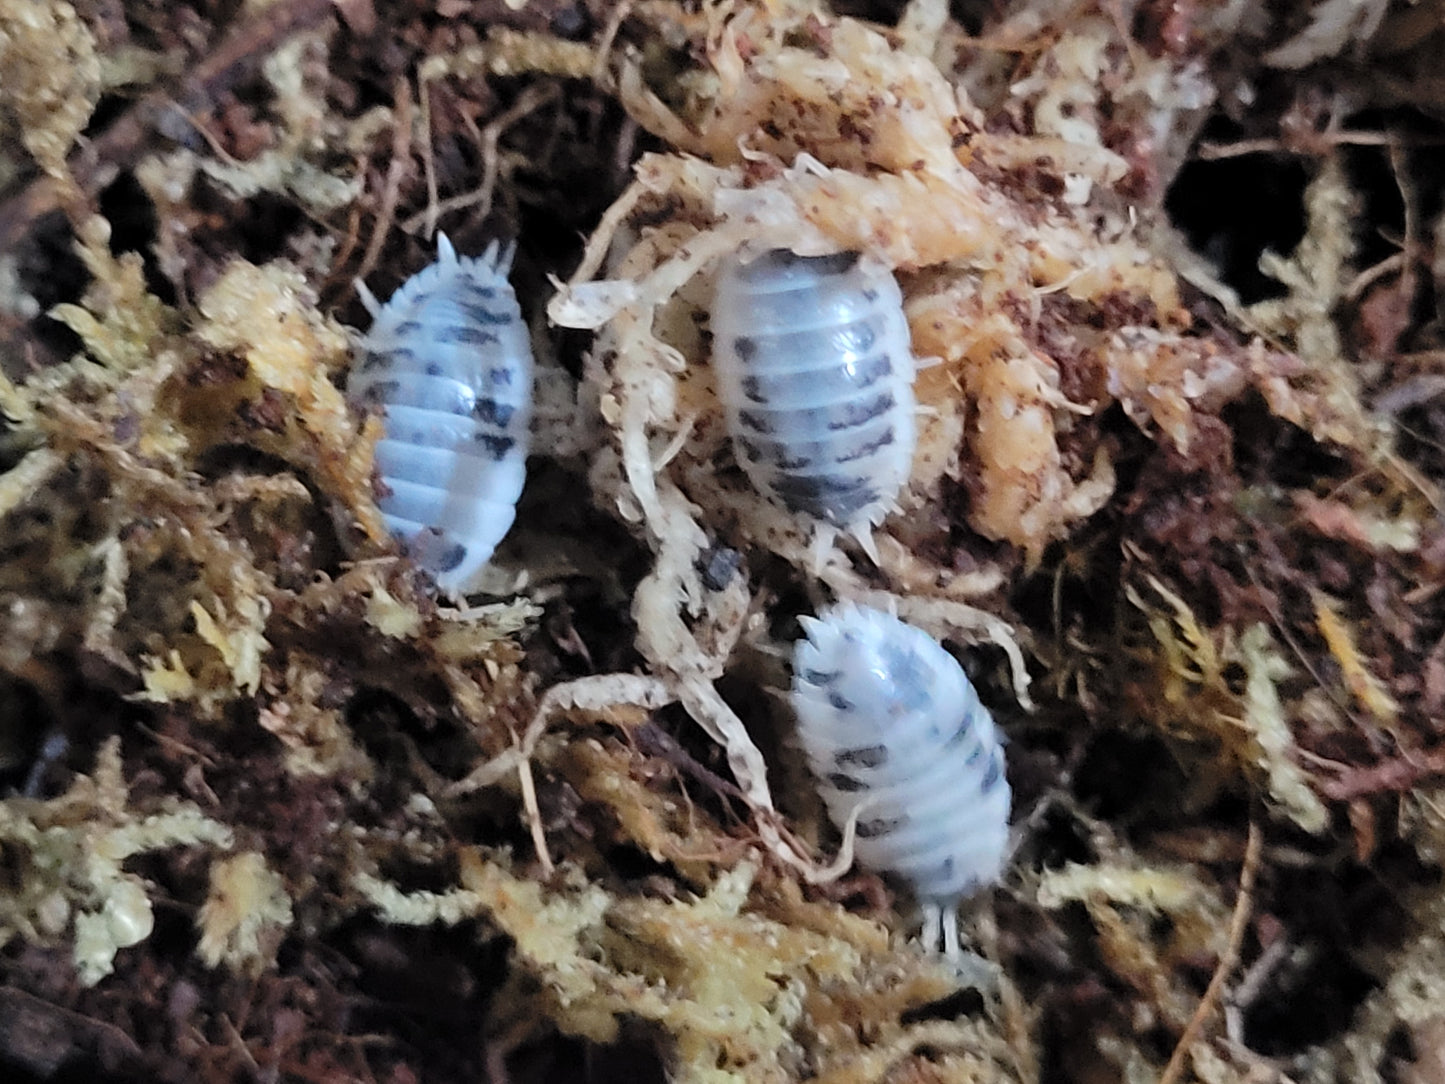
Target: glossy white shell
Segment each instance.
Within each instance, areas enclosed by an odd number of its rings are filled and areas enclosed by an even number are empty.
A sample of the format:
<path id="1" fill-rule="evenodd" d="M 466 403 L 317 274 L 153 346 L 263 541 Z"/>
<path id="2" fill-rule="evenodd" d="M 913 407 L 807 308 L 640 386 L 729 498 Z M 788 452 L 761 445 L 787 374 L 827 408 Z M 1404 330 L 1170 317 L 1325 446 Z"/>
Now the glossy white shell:
<path id="1" fill-rule="evenodd" d="M 1007 855 L 1011 792 L 1004 773 L 1004 756 L 992 719 L 957 661 L 927 634 L 887 614 L 844 601 L 817 619 L 802 618 L 807 635 L 795 645 L 792 701 L 798 718 L 800 741 L 820 782 L 823 798 L 836 825 L 843 826 L 857 806 L 867 800 L 859 817 L 855 852 L 861 865 L 896 874 L 908 884 L 933 918 L 979 888 L 998 881 Z M 944 936 L 952 949 L 957 935 L 945 923 Z"/>
<path id="2" fill-rule="evenodd" d="M 916 441 L 913 356 L 899 288 L 891 274 L 850 254 L 803 258 L 785 250 L 772 250 L 749 263 L 731 262 L 719 273 L 711 316 L 716 377 L 737 458 L 756 488 L 788 507 L 851 530 L 882 520 L 909 476 Z"/>
<path id="3" fill-rule="evenodd" d="M 438 235 L 438 261 L 404 283 L 383 307 L 362 292 L 375 318 L 347 388 L 354 399 L 381 409 L 386 434 L 376 447 L 376 463 L 383 489 L 378 502 L 387 524 L 405 552 L 434 576 L 440 589 L 454 596 L 467 590 L 511 526 L 524 481 L 532 403 L 533 362 L 528 332 L 507 275 L 514 250 L 493 242 L 479 258 L 458 258 L 447 237 Z"/>

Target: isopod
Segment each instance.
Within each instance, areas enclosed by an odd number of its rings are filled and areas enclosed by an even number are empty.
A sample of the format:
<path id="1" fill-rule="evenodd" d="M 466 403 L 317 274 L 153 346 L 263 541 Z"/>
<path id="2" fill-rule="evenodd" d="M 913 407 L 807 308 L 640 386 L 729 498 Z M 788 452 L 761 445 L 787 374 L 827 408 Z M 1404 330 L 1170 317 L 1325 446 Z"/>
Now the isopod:
<path id="1" fill-rule="evenodd" d="M 378 502 L 387 526 L 407 554 L 431 574 L 443 592 L 457 597 L 470 587 L 512 525 L 525 476 L 532 399 L 533 361 L 527 328 L 507 276 L 515 249 L 493 241 L 479 258 L 459 258 L 446 235 L 438 235 L 438 260 L 406 281 L 383 306 L 359 283 L 361 297 L 374 319 L 363 341 L 361 361 L 350 378 L 349 393 L 363 404 L 380 408 L 385 434 L 376 446 L 375 460 L 382 487 Z"/>
<path id="2" fill-rule="evenodd" d="M 786 250 L 772 250 L 747 263 L 734 259 L 719 273 L 710 317 L 716 377 L 737 459 L 757 489 L 786 506 L 858 534 L 881 520 L 908 479 L 916 440 L 913 355 L 899 287 L 890 272 L 851 253 L 804 258 Z"/>
<path id="3" fill-rule="evenodd" d="M 800 742 L 821 785 L 822 797 L 834 822 L 842 828 L 858 810 L 855 852 L 861 865 L 897 875 L 910 886 L 923 911 L 925 939 L 958 955 L 957 905 L 968 895 L 999 879 L 1008 851 L 1011 790 L 1005 777 L 1003 752 L 992 718 L 957 661 L 926 633 L 880 611 L 843 601 L 817 619 L 801 617 L 806 636 L 795 644 L 792 702 L 798 719 Z"/>

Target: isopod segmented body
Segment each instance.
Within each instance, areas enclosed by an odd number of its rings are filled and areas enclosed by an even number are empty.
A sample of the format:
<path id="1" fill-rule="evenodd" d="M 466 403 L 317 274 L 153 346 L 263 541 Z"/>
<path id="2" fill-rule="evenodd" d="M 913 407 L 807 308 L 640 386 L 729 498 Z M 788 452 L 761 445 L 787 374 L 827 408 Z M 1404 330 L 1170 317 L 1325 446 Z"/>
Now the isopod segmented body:
<path id="1" fill-rule="evenodd" d="M 378 502 L 387 525 L 406 552 L 434 576 L 440 589 L 453 596 L 464 592 L 489 560 L 515 519 L 515 507 L 524 483 L 532 399 L 533 363 L 528 332 L 508 276 L 514 248 L 493 242 L 479 258 L 458 258 L 448 238 L 438 235 L 438 261 L 406 281 L 383 307 L 363 288 L 362 295 L 375 320 L 364 339 L 362 359 L 350 377 L 349 393 L 362 403 L 380 408 L 386 430 L 374 455 L 383 490 Z"/>
<path id="2" fill-rule="evenodd" d="M 916 437 L 913 383 L 915 366 L 899 288 L 891 273 L 850 253 L 805 258 L 784 250 L 772 250 L 748 263 L 732 262 L 719 274 L 711 316 L 716 375 L 737 458 L 756 488 L 788 507 L 854 531 L 880 521 L 909 477 Z"/>
<path id="3" fill-rule="evenodd" d="M 822 786 L 822 796 L 835 823 L 842 827 L 860 805 L 855 848 L 860 864 L 896 875 L 909 884 L 924 910 L 927 937 L 940 940 L 951 954 L 957 952 L 956 906 L 964 897 L 999 878 L 1007 853 L 1011 792 L 1004 773 L 1004 756 L 991 716 L 957 661 L 924 632 L 880 611 L 843 602 L 817 619 L 801 618 L 807 635 L 795 645 L 792 701 L 798 718 L 800 741 Z"/>

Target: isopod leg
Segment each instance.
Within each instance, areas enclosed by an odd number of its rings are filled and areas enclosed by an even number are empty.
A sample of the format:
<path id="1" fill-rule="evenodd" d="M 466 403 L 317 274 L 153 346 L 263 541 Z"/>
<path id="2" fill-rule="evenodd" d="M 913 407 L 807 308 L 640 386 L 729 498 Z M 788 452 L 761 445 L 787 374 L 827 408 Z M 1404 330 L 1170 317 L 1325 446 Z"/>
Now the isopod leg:
<path id="1" fill-rule="evenodd" d="M 940 918 L 942 929 L 942 940 L 945 958 L 951 961 L 957 961 L 962 955 L 959 930 L 958 911 L 957 906 L 949 905 L 941 908 Z"/>
<path id="2" fill-rule="evenodd" d="M 381 304 L 367 285 L 362 279 L 356 278 L 352 282 L 363 305 L 374 320 L 382 310 Z"/>
<path id="3" fill-rule="evenodd" d="M 931 901 L 921 904 L 922 918 L 922 926 L 920 934 L 920 939 L 926 951 L 936 951 L 942 942 L 945 923 L 944 910 L 940 904 Z"/>
<path id="4" fill-rule="evenodd" d="M 921 904 L 922 924 L 920 939 L 926 951 L 935 952 L 941 948 L 944 958 L 956 962 L 963 957 L 960 938 L 958 909 L 956 903 L 942 903 L 930 901 Z"/>

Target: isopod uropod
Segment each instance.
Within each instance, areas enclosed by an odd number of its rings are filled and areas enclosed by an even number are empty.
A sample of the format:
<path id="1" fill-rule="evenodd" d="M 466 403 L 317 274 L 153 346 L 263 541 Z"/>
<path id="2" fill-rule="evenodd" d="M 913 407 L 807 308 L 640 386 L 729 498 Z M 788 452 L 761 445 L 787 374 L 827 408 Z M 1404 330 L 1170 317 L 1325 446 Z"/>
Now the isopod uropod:
<path id="1" fill-rule="evenodd" d="M 747 263 L 732 261 L 719 274 L 710 318 L 718 388 L 739 463 L 759 490 L 787 506 L 856 533 L 881 520 L 908 479 L 916 440 L 913 355 L 899 287 L 890 272 L 850 253 L 804 258 L 786 250 L 772 250 Z"/>
<path id="2" fill-rule="evenodd" d="M 801 617 L 807 635 L 795 645 L 792 702 L 798 718 L 800 742 L 822 786 L 822 795 L 834 822 L 842 827 L 860 805 L 855 852 L 860 864 L 896 875 L 909 884 L 923 909 L 926 940 L 942 944 L 950 955 L 958 954 L 957 905 L 965 896 L 999 879 L 1007 853 L 1011 791 L 1004 774 L 1003 751 L 991 716 L 957 661 L 924 632 L 884 613 L 843 601 L 817 619 Z"/>
<path id="3" fill-rule="evenodd" d="M 458 258 L 446 235 L 438 235 L 438 260 L 405 282 L 383 307 L 361 283 L 358 289 L 374 320 L 362 343 L 362 358 L 349 380 L 349 393 L 361 403 L 380 407 L 386 433 L 376 446 L 375 459 L 383 490 L 378 502 L 387 525 L 405 552 L 434 576 L 440 589 L 455 597 L 469 588 L 515 520 L 515 506 L 524 484 L 532 399 L 533 361 L 527 328 L 507 276 L 515 249 L 492 242 L 479 258 Z"/>

